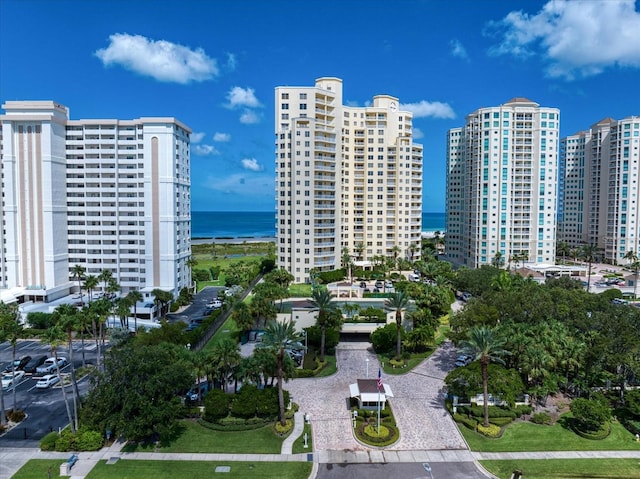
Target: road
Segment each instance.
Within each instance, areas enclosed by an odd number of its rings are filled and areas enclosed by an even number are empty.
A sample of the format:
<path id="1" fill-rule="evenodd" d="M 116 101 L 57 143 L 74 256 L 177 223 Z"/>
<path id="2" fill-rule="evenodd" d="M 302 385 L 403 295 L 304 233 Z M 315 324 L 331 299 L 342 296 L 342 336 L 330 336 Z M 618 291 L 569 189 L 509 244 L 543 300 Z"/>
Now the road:
<path id="1" fill-rule="evenodd" d="M 488 477 L 480 472 L 474 462 L 443 462 L 441 463 L 391 463 L 369 464 L 320 464 L 316 478 L 321 479 L 385 479 L 390 478 L 415 479 L 484 479 Z"/>

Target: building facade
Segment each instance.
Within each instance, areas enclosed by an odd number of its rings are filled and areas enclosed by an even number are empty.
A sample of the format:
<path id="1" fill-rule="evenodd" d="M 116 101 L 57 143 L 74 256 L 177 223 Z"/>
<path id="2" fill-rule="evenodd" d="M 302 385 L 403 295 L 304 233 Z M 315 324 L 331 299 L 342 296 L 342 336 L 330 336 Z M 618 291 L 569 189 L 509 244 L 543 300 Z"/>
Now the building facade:
<path id="1" fill-rule="evenodd" d="M 542 107 L 527 98 L 515 98 L 499 106 L 479 109 L 467 116 L 465 127 L 448 130 L 447 147 L 446 252 L 450 261 L 458 266 L 477 267 L 487 263 L 504 266 L 525 261 L 541 263 L 554 263 L 555 259 L 559 135 L 560 113 L 558 109 Z"/>
<path id="2" fill-rule="evenodd" d="M 0 146 L 2 171 L 2 249 L 0 253 L 0 288 L 8 299 L 49 301 L 68 294 L 77 285 L 72 272 L 74 265 L 84 266 L 87 275 L 97 275 L 108 269 L 125 294 L 133 289 L 148 293 L 156 288 L 177 294 L 183 287 L 191 286 L 191 275 L 186 263 L 191 254 L 190 183 L 190 129 L 173 118 L 142 118 L 134 120 L 70 120 L 67 107 L 51 101 L 8 101 L 3 105 L 4 115 L 0 116 L 2 134 Z"/>
<path id="3" fill-rule="evenodd" d="M 278 265 L 293 273 L 296 282 L 309 282 L 312 270 L 327 271 L 345 266 L 343 258 L 347 253 L 352 261 L 366 263 L 382 257 L 405 257 L 416 260 L 420 254 L 422 199 L 423 146 L 412 142 L 412 113 L 400 110 L 398 99 L 387 95 L 375 96 L 370 107 L 343 106 L 342 82 L 339 78 L 322 77 L 309 87 L 276 87 L 275 92 L 276 180 L 276 246 Z"/>
<path id="4" fill-rule="evenodd" d="M 589 129 L 561 139 L 561 169 L 558 217 L 558 240 L 566 243 L 569 248 L 577 248 L 585 244 L 597 246 L 606 261 L 615 264 L 627 264 L 625 256 L 631 252 L 637 255 L 639 250 L 640 208 L 640 191 L 638 183 L 638 170 L 640 166 L 640 117 L 633 116 L 620 120 L 606 118 L 593 125 Z"/>

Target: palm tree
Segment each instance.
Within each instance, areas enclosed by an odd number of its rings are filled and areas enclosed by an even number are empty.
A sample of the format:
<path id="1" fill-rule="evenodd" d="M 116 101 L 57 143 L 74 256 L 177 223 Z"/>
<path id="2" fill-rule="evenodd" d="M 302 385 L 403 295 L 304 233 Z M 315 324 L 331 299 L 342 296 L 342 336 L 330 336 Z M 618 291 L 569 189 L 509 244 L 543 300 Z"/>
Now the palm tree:
<path id="1" fill-rule="evenodd" d="M 233 340 L 227 338 L 216 343 L 210 352 L 208 359 L 219 374 L 219 379 L 222 385 L 222 389 L 226 391 L 226 385 L 231 378 L 234 370 L 241 361 L 240 349 L 238 344 Z"/>
<path id="2" fill-rule="evenodd" d="M 401 356 L 402 352 L 402 312 L 410 309 L 411 305 L 409 296 L 404 292 L 392 293 L 385 301 L 384 306 L 395 313 L 395 317 L 397 329 L 397 334 L 396 357 L 398 360 Z"/>
<path id="3" fill-rule="evenodd" d="M 299 333 L 295 330 L 295 320 L 285 320 L 284 322 L 270 321 L 266 326 L 262 340 L 258 347 L 269 349 L 275 353 L 277 361 L 277 381 L 279 408 L 279 419 L 282 426 L 286 425 L 284 400 L 283 391 L 283 367 L 286 354 L 294 350 L 301 350 L 303 346 L 300 341 L 301 337 Z"/>
<path id="4" fill-rule="evenodd" d="M 46 343 L 50 345 L 51 350 L 56 362 L 56 371 L 62 391 L 63 399 L 65 405 L 70 426 L 71 432 L 75 433 L 76 429 L 70 408 L 65 387 L 63 382 L 58 360 L 58 347 L 65 342 L 65 333 L 58 325 L 54 325 L 46 330 L 43 335 L 42 338 Z"/>
<path id="5" fill-rule="evenodd" d="M 496 267 L 497 268 L 501 268 L 503 267 L 505 262 L 502 253 L 498 251 L 499 252 L 496 252 L 491 262 L 492 266 Z"/>
<path id="6" fill-rule="evenodd" d="M 316 322 L 320 326 L 321 332 L 320 361 L 324 363 L 325 357 L 325 350 L 326 330 L 327 326 L 333 326 L 332 316 L 336 308 L 333 302 L 333 297 L 329 291 L 325 288 L 318 288 L 313 291 L 310 302 L 314 308 L 318 310 L 318 313 Z"/>
<path id="7" fill-rule="evenodd" d="M 91 323 L 91 316 L 87 308 L 83 306 L 83 309 L 79 312 L 76 325 L 78 333 L 81 335 L 82 357 L 82 365 L 83 369 L 86 365 L 85 354 L 85 336 Z"/>
<path id="8" fill-rule="evenodd" d="M 166 313 L 165 309 L 167 304 L 173 300 L 173 293 L 169 292 L 156 288 L 151 293 L 154 297 L 155 302 L 160 305 L 159 317 L 163 317 Z"/>
<path id="9" fill-rule="evenodd" d="M 570 248 L 567 242 L 563 241 L 559 241 L 557 245 L 556 252 L 557 256 L 558 254 L 562 257 L 563 265 L 566 261 L 566 256 L 570 254 Z"/>
<path id="10" fill-rule="evenodd" d="M 77 329 L 78 323 L 78 310 L 72 304 L 62 304 L 55 309 L 54 314 L 54 324 L 62 331 L 66 334 L 68 349 L 68 356 L 70 367 L 70 371 L 71 381 L 74 393 L 73 397 L 74 411 L 74 424 L 76 431 L 78 428 L 78 406 L 80 403 L 80 396 L 76 380 L 73 356 L 73 332 Z"/>
<path id="11" fill-rule="evenodd" d="M 4 337 L 3 340 L 8 340 L 12 347 L 12 374 L 15 376 L 16 371 L 15 366 L 17 342 L 22 332 L 23 328 L 22 324 L 20 323 L 18 305 L 15 303 L 11 304 L 7 304 L 0 302 L 0 337 Z M 13 410 L 17 411 L 16 402 L 16 386 L 14 383 L 13 390 Z M 4 397 L 2 396 L 0 407 L 2 407 L 2 414 L 4 419 Z"/>
<path id="12" fill-rule="evenodd" d="M 109 280 L 113 278 L 113 273 L 112 271 L 107 269 L 103 269 L 101 273 L 100 273 L 98 277 L 99 281 L 102 281 L 103 285 L 103 292 L 106 296 Z"/>
<path id="13" fill-rule="evenodd" d="M 394 263 L 394 268 L 398 268 L 398 259 L 401 252 L 402 251 L 400 247 L 396 243 L 391 249 L 393 259 Z"/>
<path id="14" fill-rule="evenodd" d="M 629 262 L 628 266 L 632 268 L 634 272 L 634 300 L 636 297 L 638 277 L 638 273 L 640 268 L 640 262 L 638 256 L 633 250 L 629 250 L 624 256 L 624 260 L 625 259 Z"/>
<path id="15" fill-rule="evenodd" d="M 238 302 L 233 306 L 231 316 L 242 333 L 244 333 L 251 330 L 251 329 L 254 324 L 254 318 L 251 312 L 251 310 L 248 304 L 244 302 Z"/>
<path id="16" fill-rule="evenodd" d="M 354 245 L 354 250 L 356 253 L 359 261 L 360 259 L 360 262 L 363 258 L 363 253 L 365 249 L 365 246 L 363 242 L 359 242 Z"/>
<path id="17" fill-rule="evenodd" d="M 99 281 L 98 277 L 93 275 L 90 275 L 85 278 L 84 283 L 84 289 L 87 290 L 89 301 L 90 303 L 92 300 L 92 293 L 97 287 L 99 283 Z"/>
<path id="18" fill-rule="evenodd" d="M 346 247 L 346 246 L 342 248 L 342 267 L 346 269 L 347 271 L 347 277 L 349 278 L 350 282 L 353 282 L 353 277 L 352 272 L 353 264 L 350 253 L 348 247 Z"/>
<path id="19" fill-rule="evenodd" d="M 185 261 L 185 265 L 189 268 L 191 282 L 190 282 L 193 286 L 193 269 L 198 263 L 197 259 L 193 256 L 191 256 Z"/>
<path id="20" fill-rule="evenodd" d="M 142 301 L 143 299 L 143 295 L 139 291 L 135 290 L 128 292 L 127 296 L 134 310 L 134 328 L 137 333 L 137 303 Z"/>
<path id="21" fill-rule="evenodd" d="M 82 280 L 86 271 L 86 270 L 83 266 L 79 264 L 75 264 L 72 269 L 73 278 L 74 276 L 78 282 L 80 297 L 81 302 L 83 297 L 82 288 Z"/>
<path id="22" fill-rule="evenodd" d="M 598 256 L 599 250 L 598 246 L 594 244 L 584 244 L 580 249 L 579 255 L 582 259 L 588 263 L 588 278 L 587 291 L 591 290 L 590 289 L 590 284 L 592 267 L 592 263 L 595 262 Z"/>
<path id="23" fill-rule="evenodd" d="M 131 307 L 131 303 L 127 296 L 122 298 L 118 298 L 115 304 L 115 314 L 119 317 L 122 328 L 128 330 L 129 326 L 128 315 L 129 317 Z"/>
<path id="24" fill-rule="evenodd" d="M 484 419 L 484 427 L 489 427 L 488 400 L 488 365 L 490 361 L 504 363 L 500 356 L 509 355 L 508 351 L 502 349 L 505 341 L 499 337 L 495 330 L 483 326 L 471 328 L 468 333 L 468 339 L 461 343 L 464 352 L 473 356 L 480 361 L 483 387 Z"/>

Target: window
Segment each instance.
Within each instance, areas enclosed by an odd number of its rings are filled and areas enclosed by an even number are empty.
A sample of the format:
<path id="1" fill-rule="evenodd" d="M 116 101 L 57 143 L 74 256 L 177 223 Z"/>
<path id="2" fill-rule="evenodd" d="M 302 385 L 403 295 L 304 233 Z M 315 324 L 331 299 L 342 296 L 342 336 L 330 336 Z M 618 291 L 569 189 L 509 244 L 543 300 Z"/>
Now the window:
<path id="1" fill-rule="evenodd" d="M 289 109 L 289 104 L 287 103 L 283 103 L 281 106 L 282 109 L 287 110 Z"/>
<path id="2" fill-rule="evenodd" d="M 302 110 L 306 110 L 307 108 L 307 104 L 305 103 L 301 103 L 300 105 L 300 109 Z"/>
<path id="3" fill-rule="evenodd" d="M 302 100 L 306 100 L 307 98 L 307 94 L 305 93 L 300 93 L 300 99 Z"/>

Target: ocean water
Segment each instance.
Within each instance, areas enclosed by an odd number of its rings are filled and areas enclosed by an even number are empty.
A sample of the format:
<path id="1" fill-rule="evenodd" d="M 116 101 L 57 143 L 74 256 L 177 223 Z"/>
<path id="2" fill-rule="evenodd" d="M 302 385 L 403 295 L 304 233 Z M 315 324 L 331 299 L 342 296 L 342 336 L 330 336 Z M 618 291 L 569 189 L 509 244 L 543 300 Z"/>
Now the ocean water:
<path id="1" fill-rule="evenodd" d="M 275 212 L 212 212 L 192 211 L 192 238 L 240 238 L 261 237 L 270 238 L 275 237 L 276 227 Z M 422 228 L 423 232 L 445 231 L 445 213 L 422 213 Z"/>

